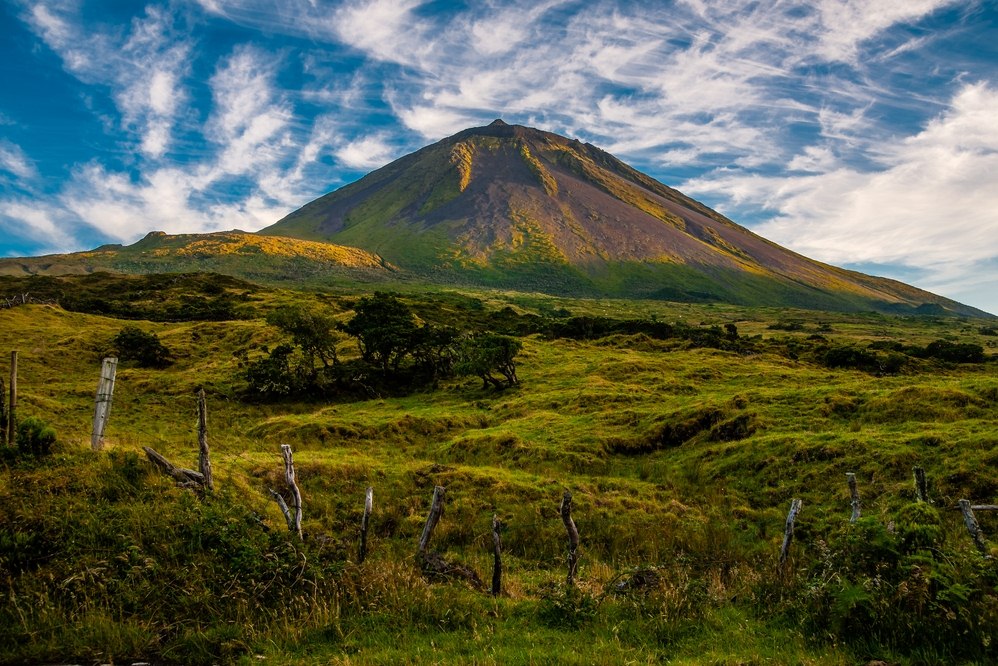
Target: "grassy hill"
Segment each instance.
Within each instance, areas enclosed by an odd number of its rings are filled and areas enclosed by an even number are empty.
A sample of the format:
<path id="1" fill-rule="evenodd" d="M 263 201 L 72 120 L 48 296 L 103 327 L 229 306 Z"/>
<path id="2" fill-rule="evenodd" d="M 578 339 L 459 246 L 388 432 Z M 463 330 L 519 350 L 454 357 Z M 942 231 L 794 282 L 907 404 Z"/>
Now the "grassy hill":
<path id="1" fill-rule="evenodd" d="M 985 320 L 813 312 L 645 301 L 580 300 L 507 292 L 411 288 L 401 296 L 423 322 L 520 331 L 519 387 L 489 392 L 477 379 L 453 378 L 409 395 L 358 400 L 257 402 L 245 398 L 245 368 L 287 339 L 264 318 L 289 301 L 347 322 L 363 292 L 295 292 L 234 283 L 209 288 L 203 278 L 182 281 L 153 306 L 138 298 L 137 278 L 102 276 L 60 282 L 60 299 L 77 298 L 78 312 L 43 303 L 0 310 L 0 376 L 6 378 L 8 351 L 19 350 L 19 415 L 43 417 L 59 432 L 54 455 L 39 458 L 4 449 L 0 485 L 0 663 L 141 660 L 186 663 L 719 663 L 986 663 L 998 657 L 990 637 L 998 617 L 996 566 L 978 554 L 953 506 L 960 497 L 987 504 L 998 501 L 998 380 L 995 373 L 995 328 Z M 503 521 L 505 592 L 496 599 L 461 582 L 429 582 L 420 575 L 414 556 L 434 485 L 446 486 L 448 500 L 432 546 L 490 578 L 492 514 Z M 173 350 L 173 365 L 152 370 L 121 363 L 104 452 L 89 451 L 90 419 L 100 360 L 122 327 L 136 324 Z M 149 445 L 180 465 L 196 467 L 195 390 L 207 390 L 209 438 L 218 491 L 202 499 L 153 471 L 140 452 Z M 289 534 L 267 488 L 284 489 L 279 445 L 292 445 L 304 500 L 304 542 Z M 581 542 L 578 585 L 564 586 L 566 539 L 558 508 L 564 490 L 571 490 Z M 904 357 L 893 374 L 832 366 L 841 348 Z M 984 348 L 983 362 L 955 363 L 916 354 L 938 340 Z M 89 312 L 97 298 L 132 305 L 132 313 L 170 310 L 172 321 L 128 320 Z M 357 565 L 358 530 L 366 486 L 375 488 L 369 559 Z M 183 303 L 221 294 L 245 298 L 220 322 Z M 804 499 L 790 558 L 782 570 L 777 561 L 790 499 Z M 625 321 L 668 323 L 685 333 L 677 338 L 596 329 Z M 933 507 L 913 504 L 912 466 L 926 469 Z M 845 472 L 857 473 L 864 519 L 852 527 Z M 699 334 L 734 324 L 738 343 L 704 347 Z M 650 566 L 658 582 L 645 589 L 614 590 Z M 589 322 L 593 335 L 568 337 L 568 322 Z M 358 355 L 356 344 L 344 336 L 337 351 L 344 360 Z M 981 514 L 983 530 L 995 534 L 994 518 Z M 20 285 L 5 278 L 0 293 Z"/>

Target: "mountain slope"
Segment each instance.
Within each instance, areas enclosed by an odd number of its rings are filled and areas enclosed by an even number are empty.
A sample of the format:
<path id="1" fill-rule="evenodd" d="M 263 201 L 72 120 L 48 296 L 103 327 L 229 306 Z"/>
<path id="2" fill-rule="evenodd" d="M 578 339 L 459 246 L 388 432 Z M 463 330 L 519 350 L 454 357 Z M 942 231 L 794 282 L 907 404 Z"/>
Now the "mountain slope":
<path id="1" fill-rule="evenodd" d="M 486 127 L 469 129 L 406 156 L 295 211 L 261 233 L 351 245 L 373 252 L 407 271 L 437 281 L 464 282 L 565 293 L 641 297 L 846 310 L 869 309 L 904 311 L 929 303 L 933 311 L 980 315 L 980 311 L 906 285 L 829 266 L 798 255 L 758 236 L 698 202 L 636 170 L 594 146 L 535 129 L 508 125 L 499 120 Z"/>
<path id="2" fill-rule="evenodd" d="M 0 275 L 59 275 L 88 273 L 101 270 L 129 273 L 144 273 L 209 271 L 266 281 L 284 281 L 310 278 L 348 277 L 352 279 L 385 280 L 395 274 L 397 269 L 377 256 L 363 250 L 326 243 L 271 237 L 238 231 L 203 234 L 168 235 L 162 232 L 152 232 L 131 246 L 106 245 L 91 251 L 60 255 L 0 260 Z"/>

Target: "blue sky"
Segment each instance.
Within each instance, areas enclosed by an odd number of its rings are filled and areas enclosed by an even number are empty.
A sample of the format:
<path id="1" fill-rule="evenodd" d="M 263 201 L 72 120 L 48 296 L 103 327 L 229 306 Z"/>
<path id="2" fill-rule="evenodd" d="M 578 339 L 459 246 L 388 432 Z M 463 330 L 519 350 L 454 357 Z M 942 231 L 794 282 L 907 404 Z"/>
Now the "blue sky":
<path id="1" fill-rule="evenodd" d="M 782 0 L 584 1 L 248 0 L 165 1 L 0 0 L 0 256 L 86 249 L 105 242 L 132 242 L 151 230 L 183 232 L 262 228 L 308 201 L 433 140 L 498 117 L 593 142 L 671 186 L 701 199 L 752 230 L 812 258 L 905 281 L 998 314 L 998 5 L 995 0 Z"/>

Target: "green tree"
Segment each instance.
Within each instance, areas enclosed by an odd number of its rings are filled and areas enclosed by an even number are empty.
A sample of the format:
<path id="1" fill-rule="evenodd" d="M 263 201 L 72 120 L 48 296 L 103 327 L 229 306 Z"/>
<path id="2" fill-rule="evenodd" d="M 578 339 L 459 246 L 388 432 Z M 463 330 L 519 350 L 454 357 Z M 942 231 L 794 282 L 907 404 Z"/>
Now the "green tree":
<path id="1" fill-rule="evenodd" d="M 418 328 L 415 317 L 409 308 L 394 295 L 386 292 L 375 292 L 374 296 L 361 298 L 355 308 L 355 316 L 341 328 L 347 333 L 357 338 L 360 351 L 364 360 L 379 367 L 385 375 L 390 371 L 397 371 L 401 362 L 413 349 Z"/>
<path id="2" fill-rule="evenodd" d="M 515 358 L 522 348 L 522 344 L 514 338 L 493 333 L 484 333 L 465 339 L 459 351 L 455 372 L 460 375 L 474 375 L 483 379 L 483 389 L 491 386 L 501 389 L 519 384 L 516 374 Z M 501 374 L 502 378 L 496 377 L 495 373 Z"/>
<path id="3" fill-rule="evenodd" d="M 115 336 L 112 342 L 118 357 L 123 361 L 134 361 L 141 367 L 162 368 L 171 364 L 171 352 L 159 339 L 155 333 L 148 333 L 136 326 L 126 326 Z"/>
<path id="4" fill-rule="evenodd" d="M 267 323 L 275 326 L 291 336 L 294 344 L 300 347 L 305 358 L 306 368 L 310 374 L 315 375 L 315 362 L 317 358 L 325 370 L 338 364 L 336 346 L 339 337 L 335 330 L 336 321 L 330 316 L 298 305 L 280 307 L 267 315 Z"/>

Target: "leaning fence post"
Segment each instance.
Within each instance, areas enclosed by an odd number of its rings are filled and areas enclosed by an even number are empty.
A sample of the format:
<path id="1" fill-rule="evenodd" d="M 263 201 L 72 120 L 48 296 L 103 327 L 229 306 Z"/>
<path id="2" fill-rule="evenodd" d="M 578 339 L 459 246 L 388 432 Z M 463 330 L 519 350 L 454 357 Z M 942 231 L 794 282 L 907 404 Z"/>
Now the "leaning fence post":
<path id="1" fill-rule="evenodd" d="M 847 473 L 846 475 L 851 497 L 852 515 L 851 513 L 850 523 L 855 523 L 859 518 L 861 514 L 861 503 L 857 485 L 855 473 Z"/>
<path id="2" fill-rule="evenodd" d="M 370 518 L 373 506 L 373 487 L 367 487 L 365 495 L 365 500 L 364 511 L 361 524 L 360 541 L 358 556 L 358 564 L 363 563 L 366 557 L 367 549 L 367 536 Z"/>
<path id="3" fill-rule="evenodd" d="M 779 561 L 781 565 L 784 565 L 787 559 L 790 546 L 793 539 L 794 527 L 797 516 L 801 509 L 802 505 L 802 499 L 792 498 L 790 509 L 786 519 L 785 531 L 783 543 L 781 549 Z"/>
<path id="4" fill-rule="evenodd" d="M 16 425 L 17 385 L 17 373 L 18 351 L 11 351 L 9 394 L 9 400 L 7 414 L 7 444 L 13 447 L 15 443 Z"/>
<path id="5" fill-rule="evenodd" d="M 494 563 L 491 590 L 492 596 L 499 596 L 501 592 L 502 566 L 501 555 L 501 540 L 500 536 L 501 524 L 497 514 L 494 514 L 492 521 L 492 531 L 494 555 Z"/>
<path id="6" fill-rule="evenodd" d="M 209 492 L 214 490 L 212 467 L 210 462 L 209 451 L 207 439 L 207 433 L 206 400 L 205 392 L 202 387 L 198 393 L 198 431 L 199 453 L 199 470 L 205 479 L 204 486 Z"/>
<path id="7" fill-rule="evenodd" d="M 989 557 L 989 551 L 986 540 L 980 529 L 979 525 L 973 510 L 969 501 L 965 499 L 960 499 L 958 503 L 963 515 L 965 524 L 976 546 L 984 557 Z"/>
<path id="8" fill-rule="evenodd" d="M 95 400 L 91 445 L 94 452 L 103 449 L 105 428 L 111 406 L 115 381 L 117 358 L 113 357 L 103 358 L 100 377 Z"/>
<path id="9" fill-rule="evenodd" d="M 563 496 L 560 512 L 567 534 L 569 542 L 568 547 L 568 568 L 566 580 L 566 584 L 570 586 L 574 585 L 574 579 L 577 571 L 578 563 L 579 532 L 571 515 L 572 505 L 572 496 L 570 492 L 566 490 Z"/>
<path id="10" fill-rule="evenodd" d="M 285 480 L 291 491 L 292 495 L 292 506 L 290 507 L 293 511 L 293 525 L 289 525 L 301 540 L 302 536 L 302 497 L 296 481 L 296 475 L 294 467 L 292 452 L 290 445 L 284 444 L 281 448 L 285 464 Z"/>
<path id="11" fill-rule="evenodd" d="M 913 466 L 913 475 L 916 494 L 916 498 L 918 502 L 928 503 L 928 499 L 926 478 L 924 469 L 920 466 Z"/>
<path id="12" fill-rule="evenodd" d="M 431 504 L 431 508 L 422 532 L 418 547 L 418 555 L 424 554 L 428 546 L 434 529 L 442 513 L 445 488 L 441 486 L 435 486 Z"/>

